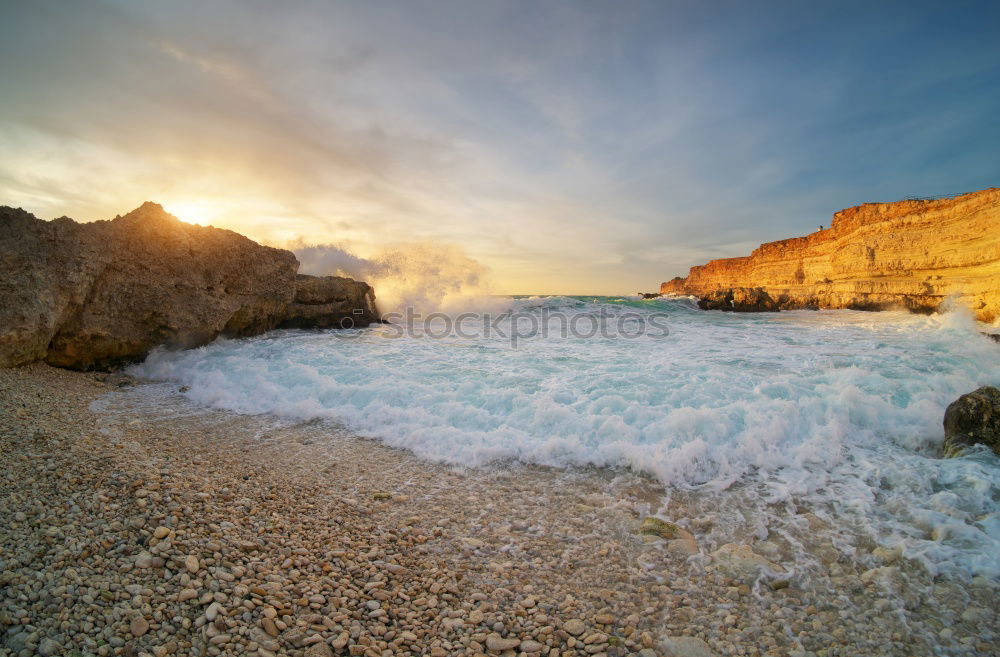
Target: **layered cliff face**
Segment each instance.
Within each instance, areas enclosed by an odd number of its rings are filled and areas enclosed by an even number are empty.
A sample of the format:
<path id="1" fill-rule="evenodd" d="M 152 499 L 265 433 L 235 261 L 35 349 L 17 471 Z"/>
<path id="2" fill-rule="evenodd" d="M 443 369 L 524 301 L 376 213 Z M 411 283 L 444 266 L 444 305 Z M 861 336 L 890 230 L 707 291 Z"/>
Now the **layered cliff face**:
<path id="1" fill-rule="evenodd" d="M 661 292 L 702 296 L 728 288 L 762 288 L 784 308 L 833 308 L 876 309 L 905 308 L 917 311 L 934 311 L 948 298 L 971 308 L 980 320 L 990 322 L 1000 317 L 1000 189 L 993 188 L 953 198 L 864 204 L 835 213 L 830 228 L 807 236 L 763 244 L 748 256 L 716 260 L 691 268 L 688 278 L 676 278 L 661 285 Z"/>
<path id="2" fill-rule="evenodd" d="M 115 220 L 81 224 L 64 217 L 47 223 L 22 210 L 0 207 L 0 366 L 12 366 L 40 359 L 56 365 L 80 369 L 103 368 L 140 358 L 154 347 L 188 348 L 204 344 L 221 335 L 237 337 L 257 334 L 285 324 L 299 326 L 335 326 L 346 315 L 359 327 L 377 320 L 371 288 L 367 284 L 339 278 L 333 292 L 323 278 L 297 276 L 298 262 L 291 252 L 260 245 L 232 231 L 183 223 L 156 204 L 148 203 Z M 317 286 L 329 292 L 306 319 L 298 309 L 300 293 L 311 298 L 309 291 Z"/>

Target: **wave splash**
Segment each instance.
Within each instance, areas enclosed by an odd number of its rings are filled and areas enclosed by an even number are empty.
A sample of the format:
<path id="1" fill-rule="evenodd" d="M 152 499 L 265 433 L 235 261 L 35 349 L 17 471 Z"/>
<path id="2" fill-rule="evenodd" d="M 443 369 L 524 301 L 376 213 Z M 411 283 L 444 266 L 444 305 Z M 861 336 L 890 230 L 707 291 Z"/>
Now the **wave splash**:
<path id="1" fill-rule="evenodd" d="M 328 418 L 428 459 L 475 467 L 506 459 L 553 466 L 622 466 L 653 475 L 669 487 L 724 489 L 737 483 L 757 486 L 762 505 L 786 499 L 826 504 L 863 520 L 880 542 L 901 546 L 934 568 L 956 568 L 968 573 L 1000 573 L 1000 459 L 984 450 L 959 459 L 938 459 L 944 408 L 958 396 L 979 386 L 1000 384 L 1000 350 L 959 313 L 925 317 L 890 312 L 804 311 L 756 316 L 695 311 L 687 298 L 637 300 L 633 298 L 539 297 L 506 299 L 509 308 L 529 313 L 545 308 L 567 313 L 619 312 L 668 313 L 670 334 L 630 340 L 560 336 L 518 342 L 517 349 L 496 336 L 440 339 L 391 331 L 391 327 L 339 333 L 285 331 L 247 340 L 221 341 L 191 352 L 154 352 L 135 373 L 190 386 L 187 395 L 197 403 L 242 413 L 268 413 L 295 420 Z"/>
<path id="2" fill-rule="evenodd" d="M 343 247 L 331 244 L 308 245 L 300 241 L 288 245 L 299 260 L 301 273 L 316 275 L 340 275 L 366 281 L 378 291 L 377 305 L 382 313 L 404 312 L 407 307 L 425 314 L 437 311 L 458 312 L 469 309 L 486 309 L 496 306 L 496 301 L 490 299 L 491 279 L 487 268 L 454 245 L 428 242 L 402 244 L 385 247 L 371 258 L 360 257 Z"/>

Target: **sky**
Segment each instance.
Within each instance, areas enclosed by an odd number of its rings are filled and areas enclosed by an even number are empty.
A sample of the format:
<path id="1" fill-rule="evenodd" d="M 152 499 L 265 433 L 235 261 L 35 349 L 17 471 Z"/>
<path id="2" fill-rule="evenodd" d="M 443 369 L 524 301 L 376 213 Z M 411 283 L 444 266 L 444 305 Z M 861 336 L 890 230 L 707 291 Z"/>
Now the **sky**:
<path id="1" fill-rule="evenodd" d="M 761 242 L 810 233 L 839 209 L 865 202 L 950 194 L 1000 185 L 1000 2 L 838 2 L 585 1 L 269 2 L 216 0 L 212 2 L 15 2 L 0 0 L 0 204 L 23 208 L 43 218 L 108 219 L 152 199 L 184 220 L 232 229 L 269 244 L 332 244 L 361 258 L 406 251 L 408 244 L 432 245 L 482 265 L 496 294 L 621 294 L 647 290 L 712 258 L 744 255 Z"/>

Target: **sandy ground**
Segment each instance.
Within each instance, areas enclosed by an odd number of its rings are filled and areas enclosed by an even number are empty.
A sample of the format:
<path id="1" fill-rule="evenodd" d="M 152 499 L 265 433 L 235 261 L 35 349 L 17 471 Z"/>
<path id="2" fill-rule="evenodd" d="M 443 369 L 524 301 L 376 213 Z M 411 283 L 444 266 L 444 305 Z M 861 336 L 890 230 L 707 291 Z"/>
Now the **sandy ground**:
<path id="1" fill-rule="evenodd" d="M 740 513 L 740 492 L 665 495 L 653 482 L 625 471 L 552 471 L 515 465 L 470 471 L 431 464 L 326 423 L 293 424 L 198 409 L 168 384 L 133 385 L 125 376 L 84 374 L 35 365 L 0 372 L 0 655 L 338 655 L 480 655 L 570 657 L 749 655 L 998 655 L 996 581 L 938 579 L 836 527 L 822 509 L 784 508 L 782 531 L 764 541 L 754 521 Z M 650 512 L 677 524 L 653 523 Z"/>

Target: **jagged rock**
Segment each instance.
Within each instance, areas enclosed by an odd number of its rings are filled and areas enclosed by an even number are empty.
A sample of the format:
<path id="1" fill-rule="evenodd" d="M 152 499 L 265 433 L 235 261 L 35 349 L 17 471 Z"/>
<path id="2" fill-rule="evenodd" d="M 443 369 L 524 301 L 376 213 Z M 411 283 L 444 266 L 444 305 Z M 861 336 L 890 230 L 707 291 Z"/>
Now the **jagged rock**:
<path id="1" fill-rule="evenodd" d="M 232 231 L 183 223 L 155 203 L 146 203 L 128 214 L 111 220 L 80 224 L 64 217 L 47 223 L 20 209 L 0 207 L 0 366 L 14 366 L 40 359 L 54 365 L 80 369 L 104 369 L 143 358 L 153 347 L 188 348 L 205 344 L 221 335 L 235 337 L 254 335 L 281 326 L 336 326 L 345 315 L 356 317 L 355 326 L 377 320 L 370 286 L 347 279 L 330 280 L 296 276 L 298 262 L 290 251 L 263 246 Z M 323 298 L 322 304 L 309 303 L 312 298 Z M 300 306 L 310 306 L 310 313 L 302 313 Z"/>
<path id="2" fill-rule="evenodd" d="M 958 456 L 968 447 L 977 444 L 984 444 L 1000 456 L 1000 390 L 994 387 L 984 386 L 959 398 L 947 407 L 943 421 L 945 436 L 943 448 L 945 457 Z"/>
<path id="3" fill-rule="evenodd" d="M 698 299 L 698 307 L 705 310 L 716 310 L 740 312 L 777 312 L 779 308 L 777 302 L 762 288 L 745 288 L 739 287 L 713 291 Z"/>
<path id="4" fill-rule="evenodd" d="M 933 312 L 949 297 L 971 309 L 981 321 L 991 322 L 1000 315 L 1000 288 L 995 281 L 1000 255 L 1000 189 L 994 188 L 950 198 L 864 204 L 835 213 L 831 227 L 806 236 L 762 244 L 748 256 L 714 260 L 691 268 L 688 276 L 662 283 L 660 293 L 705 296 L 716 290 L 751 286 L 764 288 L 782 309 L 805 308 L 847 308 L 869 310 L 904 308 L 920 312 Z"/>

